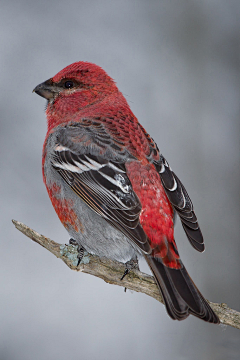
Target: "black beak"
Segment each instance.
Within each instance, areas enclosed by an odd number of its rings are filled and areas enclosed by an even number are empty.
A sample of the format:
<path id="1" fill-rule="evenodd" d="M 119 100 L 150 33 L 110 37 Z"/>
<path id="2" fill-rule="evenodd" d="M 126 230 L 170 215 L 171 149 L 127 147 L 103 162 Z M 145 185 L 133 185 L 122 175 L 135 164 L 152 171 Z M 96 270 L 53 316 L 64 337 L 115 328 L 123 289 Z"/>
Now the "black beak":
<path id="1" fill-rule="evenodd" d="M 53 84 L 52 79 L 50 79 L 36 86 L 33 90 L 33 92 L 34 92 L 48 100 L 50 100 L 54 98 L 57 92 L 54 88 Z"/>

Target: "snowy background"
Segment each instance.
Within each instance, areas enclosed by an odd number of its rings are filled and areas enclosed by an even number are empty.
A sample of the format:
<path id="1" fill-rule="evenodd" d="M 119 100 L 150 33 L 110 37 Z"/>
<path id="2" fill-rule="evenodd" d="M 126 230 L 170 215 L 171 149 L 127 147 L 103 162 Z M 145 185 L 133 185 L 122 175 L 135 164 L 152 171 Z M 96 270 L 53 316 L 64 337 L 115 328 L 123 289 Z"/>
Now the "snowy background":
<path id="1" fill-rule="evenodd" d="M 240 173 L 239 169 L 240 151 L 239 101 L 240 97 L 240 2 L 219 0 L 187 1 L 150 0 L 52 1 L 2 0 L 0 8 L 1 123 L 0 127 L 1 166 L 0 341 L 0 360 L 40 360 L 91 359 L 106 360 L 137 359 L 238 360 L 240 355 L 239 329 L 211 325 L 192 317 L 182 322 L 172 321 L 161 304 L 143 294 L 124 292 L 122 288 L 109 285 L 94 277 L 70 271 L 61 261 L 17 231 L 11 222 L 12 218 L 23 222 L 39 232 L 61 243 L 68 243 L 68 235 L 55 214 L 42 181 L 41 166 L 41 152 L 46 130 L 44 109 L 46 101 L 32 93 L 33 87 L 54 75 L 65 66 L 79 60 L 94 62 L 104 68 L 116 81 L 138 119 L 155 140 L 163 154 L 186 187 L 193 201 L 205 239 L 206 251 L 202 254 L 197 253 L 188 243 L 179 221 L 176 228 L 176 241 L 185 266 L 205 297 L 214 302 L 223 302 L 240 312 L 240 243 L 239 239 L 240 229 Z"/>

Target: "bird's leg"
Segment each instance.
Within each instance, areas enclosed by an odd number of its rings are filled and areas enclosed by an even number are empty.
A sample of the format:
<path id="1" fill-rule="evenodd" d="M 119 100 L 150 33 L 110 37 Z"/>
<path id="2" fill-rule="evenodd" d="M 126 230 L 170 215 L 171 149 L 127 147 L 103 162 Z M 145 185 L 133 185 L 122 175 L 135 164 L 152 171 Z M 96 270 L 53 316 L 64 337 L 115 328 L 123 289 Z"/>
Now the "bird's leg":
<path id="1" fill-rule="evenodd" d="M 138 260 L 137 257 L 135 257 L 131 259 L 125 263 L 125 270 L 123 276 L 122 275 L 121 280 L 123 280 L 126 275 L 130 273 L 129 272 L 133 269 L 135 269 L 139 270 Z"/>
<path id="2" fill-rule="evenodd" d="M 69 241 L 69 244 L 72 245 L 77 246 L 78 256 L 77 255 L 78 261 L 77 266 L 79 265 L 84 255 L 84 251 L 85 251 L 84 247 L 78 243 L 75 239 L 71 238 Z"/>

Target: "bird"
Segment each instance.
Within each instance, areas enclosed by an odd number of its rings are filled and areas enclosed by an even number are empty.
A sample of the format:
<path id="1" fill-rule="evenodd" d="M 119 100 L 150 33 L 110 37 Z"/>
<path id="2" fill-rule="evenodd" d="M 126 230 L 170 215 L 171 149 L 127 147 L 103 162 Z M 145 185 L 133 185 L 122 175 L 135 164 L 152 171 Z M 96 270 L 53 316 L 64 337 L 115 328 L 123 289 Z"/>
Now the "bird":
<path id="1" fill-rule="evenodd" d="M 185 188 L 160 151 L 156 143 L 139 122 L 131 110 L 128 103 L 112 78 L 99 66 L 89 62 L 79 61 L 66 67 L 51 78 L 36 86 L 33 91 L 47 100 L 46 110 L 47 124 L 47 132 L 43 147 L 42 158 L 43 179 L 53 206 L 60 220 L 68 232 L 71 240 L 89 253 L 126 263 L 125 275 L 135 266 L 139 256 L 143 256 L 152 272 L 169 316 L 174 320 L 185 320 L 190 314 L 210 323 L 219 324 L 219 319 L 189 275 L 179 255 L 174 236 L 174 217 L 178 215 L 190 244 L 199 252 L 204 251 L 204 241 L 191 200 Z"/>

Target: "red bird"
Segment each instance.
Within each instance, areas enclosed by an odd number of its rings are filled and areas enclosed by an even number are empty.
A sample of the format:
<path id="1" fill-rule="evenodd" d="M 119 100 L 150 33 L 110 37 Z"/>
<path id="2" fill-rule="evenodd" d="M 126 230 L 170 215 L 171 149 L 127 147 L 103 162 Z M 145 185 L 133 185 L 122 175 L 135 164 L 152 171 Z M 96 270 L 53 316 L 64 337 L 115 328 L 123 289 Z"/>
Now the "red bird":
<path id="1" fill-rule="evenodd" d="M 46 111 L 48 128 L 43 150 L 43 160 L 42 165 L 44 181 L 51 201 L 62 223 L 76 243 L 91 253 L 127 263 L 128 267 L 138 254 L 143 254 L 154 275 L 156 282 L 163 297 L 169 315 L 172 319 L 183 320 L 191 314 L 211 323 L 219 323 L 219 319 L 192 281 L 180 258 L 174 238 L 174 213 L 178 214 L 191 245 L 201 253 L 204 249 L 203 237 L 188 193 L 165 159 L 160 153 L 156 144 L 140 124 L 132 112 L 126 100 L 113 81 L 101 67 L 87 62 L 76 62 L 66 67 L 53 77 L 37 86 L 33 91 L 48 100 Z"/>

